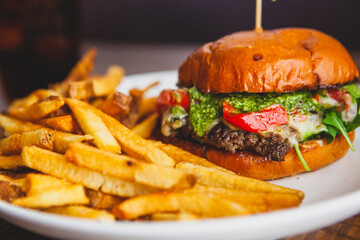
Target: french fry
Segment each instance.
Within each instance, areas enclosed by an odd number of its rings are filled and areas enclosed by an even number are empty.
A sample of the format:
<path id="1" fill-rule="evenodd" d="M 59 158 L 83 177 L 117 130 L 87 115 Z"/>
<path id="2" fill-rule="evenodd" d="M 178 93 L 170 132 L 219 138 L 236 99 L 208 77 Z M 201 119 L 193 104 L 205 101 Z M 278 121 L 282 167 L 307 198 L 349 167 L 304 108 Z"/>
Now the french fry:
<path id="1" fill-rule="evenodd" d="M 50 213 L 58 214 L 68 216 L 74 217 L 85 218 L 103 221 L 115 221 L 115 216 L 112 214 L 106 211 L 93 209 L 88 207 L 80 206 L 66 206 L 64 207 L 57 207 L 46 209 L 43 211 Z"/>
<path id="2" fill-rule="evenodd" d="M 20 133 L 22 134 L 14 134 L 4 139 L 0 140 L 0 155 L 12 155 L 21 153 L 23 146 L 37 146 L 41 148 L 52 150 L 54 149 L 54 139 L 51 133 L 44 129 L 40 129 L 35 131 Z"/>
<path id="3" fill-rule="evenodd" d="M 91 110 L 92 106 L 75 99 L 65 99 L 66 103 L 71 109 L 81 128 L 84 132 L 94 137 L 94 142 L 97 147 L 101 149 L 116 153 L 119 153 L 121 150 L 120 146 L 108 129 L 102 119 Z"/>
<path id="4" fill-rule="evenodd" d="M 16 119 L 2 114 L 0 114 L 0 127 L 4 129 L 7 135 L 11 135 L 11 134 L 27 132 L 37 130 L 43 128 L 41 125 L 37 125 L 30 122 L 27 122 L 19 120 Z"/>
<path id="5" fill-rule="evenodd" d="M 120 179 L 108 176 L 103 176 L 104 180 L 104 184 L 101 186 L 100 191 L 110 194 L 122 197 L 132 197 L 152 193 L 161 191 L 157 188 L 151 187 L 136 183 L 135 183 L 124 181 Z"/>
<path id="6" fill-rule="evenodd" d="M 59 94 L 64 97 L 68 96 L 69 86 L 71 82 L 79 81 L 86 78 L 92 71 L 94 66 L 94 63 L 97 52 L 95 48 L 91 48 L 88 52 L 86 52 L 80 60 L 74 67 L 64 81 L 58 84 L 53 85 L 51 88 Z"/>
<path id="7" fill-rule="evenodd" d="M 47 208 L 57 206 L 61 206 L 73 204 L 83 204 L 85 205 L 89 203 L 89 200 L 86 195 L 84 189 L 83 185 L 68 185 L 70 186 L 65 186 L 57 188 L 51 189 L 47 191 L 32 195 L 21 198 L 18 198 L 12 201 L 13 204 L 20 206 L 31 208 Z"/>
<path id="8" fill-rule="evenodd" d="M 188 213 L 155 213 L 150 216 L 150 219 L 154 221 L 182 221 L 195 220 L 200 219 L 200 216 Z"/>
<path id="9" fill-rule="evenodd" d="M 28 167 L 61 179 L 65 179 L 71 182 L 84 185 L 85 186 L 92 189 L 97 190 L 104 184 L 104 180 L 101 174 L 97 172 L 89 170 L 85 168 L 79 167 L 67 161 L 63 155 L 46 150 L 41 149 L 36 147 L 25 147 L 22 152 L 24 164 Z"/>
<path id="10" fill-rule="evenodd" d="M 175 161 L 165 153 L 159 149 L 155 147 L 152 143 L 146 140 L 139 136 L 123 125 L 115 119 L 108 115 L 97 109 L 93 108 L 94 113 L 101 117 L 101 118 L 114 136 L 117 139 L 123 150 L 125 152 L 129 155 L 135 158 L 141 159 L 149 162 L 170 167 L 172 167 L 175 165 Z"/>
<path id="11" fill-rule="evenodd" d="M 111 209 L 122 202 L 123 200 L 124 202 L 124 198 L 108 194 L 102 193 L 102 192 L 90 189 L 86 189 L 86 193 L 88 197 L 90 200 L 89 206 L 93 208 L 100 209 Z"/>
<path id="12" fill-rule="evenodd" d="M 25 164 L 28 167 L 36 170 L 74 183 L 81 184 L 88 188 L 95 190 L 99 190 L 105 193 L 123 197 L 129 197 L 160 191 L 156 188 L 149 187 L 141 184 L 124 181 L 114 177 L 102 175 L 101 173 L 82 167 L 80 167 L 72 163 L 67 161 L 63 155 L 32 146 L 33 147 L 25 147 L 22 152 L 22 156 Z"/>
<path id="13" fill-rule="evenodd" d="M 65 116 L 60 116 L 56 117 L 41 119 L 36 121 L 36 123 L 41 125 L 52 129 L 70 133 L 82 134 L 80 127 L 72 115 L 63 115 Z"/>
<path id="14" fill-rule="evenodd" d="M 10 115 L 19 119 L 31 121 L 37 120 L 42 118 L 57 110 L 64 105 L 64 102 L 62 98 L 58 96 L 51 96 L 49 97 L 41 100 L 31 105 L 23 107 L 17 108 L 12 108 L 8 110 L 9 115 Z"/>
<path id="15" fill-rule="evenodd" d="M 16 181 L 10 177 L 5 175 L 1 175 L 0 173 L 0 200 L 11 202 L 12 200 L 23 196 L 23 194 L 21 190 L 21 186 L 19 186 L 19 181 Z"/>
<path id="16" fill-rule="evenodd" d="M 117 218 L 127 220 L 135 219 L 139 217 L 156 213 L 177 212 L 182 212 L 194 214 L 203 217 L 220 217 L 240 215 L 249 214 L 248 210 L 243 207 L 239 204 L 210 195 L 189 193 L 188 194 L 175 192 L 176 193 L 156 193 L 137 197 L 126 200 L 113 209 L 113 213 Z"/>
<path id="17" fill-rule="evenodd" d="M 19 168 L 24 167 L 24 166 L 21 155 L 14 155 L 12 156 L 0 156 L 0 169 L 12 170 L 16 170 Z"/>
<path id="18" fill-rule="evenodd" d="M 105 98 L 101 97 L 99 97 L 94 99 L 89 103 L 92 103 L 90 104 L 96 108 L 100 108 L 99 107 L 105 100 Z"/>
<path id="19" fill-rule="evenodd" d="M 153 97 L 149 98 L 145 98 L 141 99 L 140 105 L 139 108 L 139 117 L 140 119 L 145 117 L 155 112 L 156 110 L 156 103 L 155 103 L 157 98 L 156 97 Z"/>
<path id="20" fill-rule="evenodd" d="M 25 183 L 25 178 L 26 180 L 25 176 L 24 178 L 13 179 L 12 185 L 13 184 L 21 188 L 21 190 Z"/>
<path id="21" fill-rule="evenodd" d="M 171 157 L 177 162 L 175 163 L 186 162 L 196 164 L 204 167 L 213 168 L 226 172 L 230 174 L 236 174 L 231 171 L 214 164 L 210 162 L 206 159 L 193 154 L 175 146 L 170 144 L 165 144 L 159 141 L 151 141 L 154 145 L 163 151 Z"/>
<path id="22" fill-rule="evenodd" d="M 108 152 L 80 143 L 72 143 L 66 153 L 67 160 L 73 162 L 78 165 L 94 170 L 99 171 L 104 174 L 122 179 L 126 181 L 132 181 L 146 185 L 163 189 L 167 189 L 174 188 L 179 189 L 192 187 L 196 179 L 191 175 L 189 175 L 182 171 L 179 171 L 175 169 L 152 164 L 145 163 L 134 159 L 127 156 L 119 155 Z"/>
<path id="23" fill-rule="evenodd" d="M 34 131 L 39 129 L 43 129 L 47 131 L 53 135 L 54 143 L 54 151 L 61 153 L 64 153 L 67 149 L 70 143 L 75 142 L 73 141 L 80 142 L 92 143 L 93 137 L 89 135 L 77 135 L 59 131 L 43 127 L 43 126 L 19 120 L 0 114 L 0 126 L 9 134 L 21 133 L 26 132 Z"/>
<path id="24" fill-rule="evenodd" d="M 122 79 L 125 74 L 125 72 L 123 68 L 119 66 L 115 65 L 108 67 L 106 74 L 105 75 L 105 76 L 99 79 L 95 79 L 91 82 L 93 82 L 93 91 L 95 96 L 97 97 L 101 96 L 105 96 L 113 92 L 114 92 L 115 88 L 120 84 Z"/>
<path id="25" fill-rule="evenodd" d="M 298 206 L 301 202 L 301 200 L 297 194 L 279 193 L 271 193 L 255 192 L 238 190 L 221 188 L 211 187 L 199 185 L 195 185 L 195 187 L 184 191 L 187 193 L 212 194 L 218 197 L 231 201 L 236 202 L 247 208 L 250 212 L 255 213 L 268 211 Z"/>
<path id="26" fill-rule="evenodd" d="M 33 104 L 42 99 L 52 96 L 57 96 L 58 94 L 54 91 L 47 89 L 39 89 L 37 90 L 36 90 L 27 96 L 23 98 L 19 99 L 15 99 L 14 102 L 13 100 L 8 108 L 8 110 L 9 112 L 14 111 L 19 108 L 29 106 Z"/>
<path id="27" fill-rule="evenodd" d="M 147 139 L 148 138 L 150 137 L 155 127 L 156 127 L 157 121 L 159 119 L 159 115 L 156 113 L 154 113 L 152 114 L 140 123 L 135 126 L 132 130 L 135 133 L 143 138 Z"/>
<path id="28" fill-rule="evenodd" d="M 130 110 L 130 106 L 132 102 L 132 97 L 124 94 L 120 92 L 115 92 L 107 97 L 107 98 L 100 103 L 97 106 L 93 104 L 92 105 L 97 108 L 109 115 L 116 118 L 118 120 L 119 120 L 124 116 L 128 114 Z"/>
<path id="29" fill-rule="evenodd" d="M 23 184 L 22 190 L 28 195 L 26 196 L 37 194 L 48 191 L 49 190 L 58 188 L 71 185 L 71 183 L 64 180 L 60 179 L 47 175 L 30 173 L 26 176 L 24 186 Z"/>
<path id="30" fill-rule="evenodd" d="M 124 70 L 119 66 L 112 66 L 108 68 L 106 75 L 102 76 L 103 77 L 95 76 L 81 81 L 71 82 L 69 88 L 69 92 L 70 98 L 79 99 L 86 99 L 94 97 L 98 97 L 105 96 L 115 91 L 115 88 L 120 84 L 121 80 L 124 75 Z"/>
<path id="31" fill-rule="evenodd" d="M 198 176 L 198 183 L 202 185 L 222 188 L 233 189 L 248 191 L 270 193 L 285 193 L 296 194 L 300 199 L 304 199 L 304 193 L 298 190 L 283 187 L 273 184 L 259 180 L 245 177 L 220 171 L 214 168 L 207 168 L 202 166 L 184 162 L 176 164 L 176 168 L 185 170 Z"/>

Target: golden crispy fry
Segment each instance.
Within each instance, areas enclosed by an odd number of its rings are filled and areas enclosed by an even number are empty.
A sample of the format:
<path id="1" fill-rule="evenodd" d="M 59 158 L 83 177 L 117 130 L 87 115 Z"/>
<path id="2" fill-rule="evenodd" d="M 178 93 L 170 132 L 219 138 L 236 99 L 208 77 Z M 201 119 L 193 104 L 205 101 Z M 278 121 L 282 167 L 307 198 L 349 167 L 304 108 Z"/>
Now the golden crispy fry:
<path id="1" fill-rule="evenodd" d="M 202 166 L 210 168 L 214 168 L 231 174 L 236 174 L 231 171 L 214 164 L 210 162 L 206 159 L 193 154 L 175 146 L 170 144 L 165 144 L 159 141 L 152 141 L 153 144 L 171 157 L 176 161 L 176 163 L 184 162 L 193 163 Z"/>
<path id="2" fill-rule="evenodd" d="M 58 94 L 54 91 L 47 89 L 40 89 L 36 90 L 27 96 L 23 98 L 19 99 L 15 99 L 10 105 L 8 108 L 8 110 L 9 112 L 14 111 L 19 108 L 29 106 L 33 104 L 42 99 L 52 96 L 57 96 Z"/>
<path id="3" fill-rule="evenodd" d="M 112 66 L 108 68 L 106 75 L 102 76 L 96 76 L 80 81 L 70 83 L 69 94 L 71 98 L 80 99 L 86 99 L 94 97 L 98 97 L 105 96 L 115 91 L 115 89 L 120 83 L 124 75 L 124 70 L 119 66 Z"/>
<path id="4" fill-rule="evenodd" d="M 0 181 L 2 181 L 9 182 L 9 183 L 18 187 L 22 188 L 25 182 L 25 178 L 14 179 L 9 176 L 1 174 L 0 175 Z"/>
<path id="5" fill-rule="evenodd" d="M 114 92 L 115 88 L 120 84 L 122 79 L 125 74 L 125 72 L 123 68 L 119 66 L 115 65 L 111 66 L 107 69 L 106 75 L 101 78 L 93 80 L 93 88 L 94 96 L 105 96 L 113 92 Z"/>
<path id="6" fill-rule="evenodd" d="M 191 220 L 195 220 L 200 219 L 200 216 L 194 215 L 196 214 L 184 213 L 155 213 L 150 216 L 150 219 L 154 221 L 182 221 L 187 220 L 185 221 Z"/>
<path id="7" fill-rule="evenodd" d="M 40 129 L 35 131 L 20 133 L 22 134 L 14 134 L 4 139 L 0 140 L 0 155 L 12 155 L 21 153 L 23 146 L 37 146 L 41 148 L 52 150 L 54 149 L 54 139 L 51 133 L 44 129 Z"/>
<path id="8" fill-rule="evenodd" d="M 132 130 L 134 132 L 138 135 L 146 139 L 150 137 L 153 131 L 156 126 L 159 116 L 157 113 L 154 113 L 148 117 L 140 123 L 135 126 Z"/>
<path id="9" fill-rule="evenodd" d="M 0 114 L 0 127 L 4 129 L 7 135 L 11 135 L 11 134 L 27 132 L 37 130 L 43 128 L 41 125 L 37 125 L 30 122 L 27 122 L 19 120 L 16 119 L 2 114 Z"/>
<path id="10" fill-rule="evenodd" d="M 71 182 L 81 184 L 87 187 L 92 189 L 97 190 L 104 184 L 104 180 L 101 174 L 97 172 L 89 170 L 85 168 L 79 167 L 72 163 L 66 161 L 65 156 L 50 151 L 41 149 L 36 147 L 24 147 L 22 154 L 24 164 L 28 167 L 47 174 L 63 179 L 65 179 Z"/>
<path id="11" fill-rule="evenodd" d="M 123 155 L 119 155 L 108 152 L 80 143 L 75 143 L 70 145 L 69 149 L 66 152 L 66 156 L 67 160 L 84 167 L 98 171 L 106 175 L 113 176 L 128 181 L 132 181 L 146 185 L 159 188 L 166 189 L 174 188 L 178 189 L 191 187 L 196 179 L 191 175 L 189 175 L 182 171 L 179 171 L 175 169 L 152 164 L 145 163 Z"/>
<path id="12" fill-rule="evenodd" d="M 23 196 L 23 194 L 21 190 L 20 182 L 19 180 L 15 180 L 8 176 L 0 174 L 0 200 L 11 202 L 12 200 L 17 198 Z"/>
<path id="13" fill-rule="evenodd" d="M 72 115 L 63 115 L 65 116 L 60 116 L 56 117 L 41 119 L 36 121 L 36 123 L 41 125 L 52 129 L 61 131 L 71 133 L 81 134 L 82 132 L 79 125 L 73 117 Z"/>
<path id="14" fill-rule="evenodd" d="M 25 177 L 23 178 L 13 179 L 13 184 L 21 188 L 21 190 L 23 186 L 24 186 L 26 178 Z"/>
<path id="15" fill-rule="evenodd" d="M 93 207 L 91 208 L 102 209 L 111 209 L 122 202 L 123 200 L 124 202 L 124 198 L 108 194 L 103 193 L 99 191 L 97 191 L 90 189 L 86 189 L 86 193 L 88 197 L 90 200 L 89 206 Z"/>
<path id="16" fill-rule="evenodd" d="M 194 214 L 203 217 L 220 217 L 240 215 L 248 214 L 249 212 L 239 204 L 213 196 L 212 195 L 188 193 L 156 193 L 137 197 L 126 200 L 114 208 L 113 212 L 117 218 L 129 220 L 138 218 L 139 217 L 156 213 L 177 212 L 182 212 Z"/>
<path id="17" fill-rule="evenodd" d="M 64 102 L 62 98 L 58 96 L 51 96 L 49 97 L 41 100 L 31 105 L 23 107 L 18 108 L 14 108 L 8 109 L 8 113 L 12 116 L 19 119 L 31 121 L 37 120 L 44 117 L 57 110 L 64 105 Z"/>
<path id="18" fill-rule="evenodd" d="M 99 116 L 100 116 L 108 128 L 114 136 L 118 141 L 122 148 L 124 152 L 133 157 L 157 164 L 166 166 L 173 167 L 175 163 L 175 161 L 162 151 L 154 146 L 151 142 L 144 139 L 137 135 L 129 129 L 127 128 L 115 119 L 97 109 L 93 108 L 93 111 Z"/>
<path id="19" fill-rule="evenodd" d="M 29 173 L 25 179 L 25 182 L 22 188 L 23 192 L 24 192 L 28 195 L 27 196 L 41 193 L 53 189 L 57 189 L 57 188 L 71 185 L 71 183 L 48 175 Z"/>
<path id="20" fill-rule="evenodd" d="M 21 155 L 15 155 L 13 156 L 0 156 L 0 169 L 13 170 L 15 170 L 24 166 Z"/>
<path id="21" fill-rule="evenodd" d="M 66 103 L 70 107 L 82 130 L 86 133 L 94 137 L 94 142 L 97 147 L 101 149 L 116 153 L 119 153 L 121 150 L 120 146 L 108 129 L 102 119 L 91 110 L 93 106 L 74 99 L 65 99 Z"/>
<path id="22" fill-rule="evenodd" d="M 149 98 L 145 98 L 141 99 L 140 105 L 139 108 L 139 117 L 140 119 L 145 117 L 155 112 L 156 110 L 156 105 L 155 103 L 157 98 L 156 97 L 153 97 Z"/>
<path id="23" fill-rule="evenodd" d="M 105 100 L 105 98 L 101 97 L 93 99 L 90 103 L 91 103 L 91 105 L 97 108 L 99 108 L 99 107 Z M 109 96 L 111 96 L 110 94 Z"/>
<path id="24" fill-rule="evenodd" d="M 158 82 L 154 82 L 148 86 L 143 90 L 135 89 L 131 89 L 129 92 L 131 99 L 130 105 L 129 106 L 129 110 L 127 114 L 122 116 L 114 115 L 116 116 L 109 114 L 112 116 L 122 123 L 125 126 L 131 129 L 132 128 L 137 124 L 141 116 L 140 113 L 140 108 L 144 93 L 150 89 L 158 84 Z"/>
<path id="25" fill-rule="evenodd" d="M 132 197 L 161 191 L 157 188 L 147 186 L 137 183 L 128 182 L 114 177 L 107 176 L 103 176 L 104 180 L 104 184 L 101 186 L 100 191 L 110 194 L 122 197 Z"/>
<path id="26" fill-rule="evenodd" d="M 80 206 L 66 206 L 64 207 L 57 207 L 51 208 L 44 210 L 45 212 L 57 214 L 74 217 L 85 218 L 98 220 L 105 221 L 115 221 L 115 216 L 112 214 L 106 211 L 93 209 L 88 207 Z"/>
<path id="27" fill-rule="evenodd" d="M 58 84 L 52 85 L 52 89 L 62 96 L 66 97 L 67 95 L 68 97 L 69 86 L 71 82 L 79 81 L 84 79 L 92 72 L 94 65 L 95 58 L 97 53 L 95 48 L 91 48 L 87 53 L 85 53 L 81 59 L 74 67 L 64 81 Z"/>
<path id="28" fill-rule="evenodd" d="M 76 135 L 72 134 L 51 129 L 46 128 L 40 125 L 22 121 L 0 114 L 0 126 L 9 134 L 21 133 L 26 132 L 34 131 L 40 129 L 44 129 L 48 131 L 53 135 L 54 141 L 54 151 L 61 153 L 64 153 L 67 149 L 70 143 L 75 142 L 73 141 L 80 142 L 92 143 L 93 137 L 89 135 Z"/>
<path id="29" fill-rule="evenodd" d="M 298 195 L 300 199 L 304 199 L 304 193 L 298 190 L 283 187 L 273 184 L 259 180 L 245 177 L 220 171 L 214 168 L 207 168 L 202 166 L 184 162 L 176 164 L 176 168 L 185 170 L 198 176 L 198 183 L 206 186 L 210 186 L 222 188 L 233 189 L 248 191 L 270 193 L 289 193 Z"/>
<path id="30" fill-rule="evenodd" d="M 236 202 L 247 208 L 250 212 L 255 213 L 261 212 L 298 206 L 301 202 L 301 200 L 297 194 L 279 193 L 271 193 L 255 192 L 238 190 L 221 188 L 212 187 L 197 185 L 191 189 L 185 190 L 186 193 L 212 194 L 221 198 L 226 199 L 230 201 Z"/>
<path id="31" fill-rule="evenodd" d="M 81 184 L 88 188 L 95 190 L 99 190 L 105 193 L 111 194 L 123 197 L 130 197 L 149 193 L 159 191 L 157 188 L 148 187 L 141 184 L 124 181 L 117 178 L 103 175 L 101 173 L 82 167 L 80 167 L 72 163 L 67 161 L 63 155 L 59 154 L 32 146 L 23 148 L 22 156 L 24 160 L 24 164 L 28 167 L 53 176 L 70 181 L 71 182 Z"/>
<path id="32" fill-rule="evenodd" d="M 130 106 L 132 102 L 132 97 L 124 94 L 120 92 L 116 92 L 110 95 L 97 106 L 93 104 L 92 105 L 97 108 L 109 115 L 114 117 L 119 120 L 123 117 L 124 117 L 128 114 L 130 110 Z"/>
<path id="33" fill-rule="evenodd" d="M 62 206 L 72 204 L 83 204 L 85 205 L 89 203 L 89 200 L 86 195 L 84 189 L 83 185 L 70 185 L 68 186 L 63 186 L 58 188 L 54 188 L 44 192 L 42 192 L 21 198 L 18 198 L 12 201 L 13 204 L 25 207 L 32 208 L 47 208 L 57 206 Z"/>

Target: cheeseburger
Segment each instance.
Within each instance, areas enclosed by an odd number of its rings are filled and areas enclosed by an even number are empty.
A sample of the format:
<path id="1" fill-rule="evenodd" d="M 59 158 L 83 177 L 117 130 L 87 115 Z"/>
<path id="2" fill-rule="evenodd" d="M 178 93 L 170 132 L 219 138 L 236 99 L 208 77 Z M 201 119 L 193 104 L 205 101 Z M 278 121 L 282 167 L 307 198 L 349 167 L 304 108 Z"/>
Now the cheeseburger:
<path id="1" fill-rule="evenodd" d="M 180 89 L 162 91 L 157 100 L 157 109 L 162 117 L 161 130 L 164 140 L 205 158 L 212 162 L 242 175 L 259 179 L 274 179 L 320 168 L 344 156 L 350 147 L 353 151 L 354 130 L 360 125 L 359 105 L 360 103 L 359 72 L 349 53 L 335 38 L 318 31 L 309 29 L 289 28 L 259 32 L 249 31 L 233 33 L 214 42 L 208 43 L 193 52 L 180 67 L 178 85 Z"/>

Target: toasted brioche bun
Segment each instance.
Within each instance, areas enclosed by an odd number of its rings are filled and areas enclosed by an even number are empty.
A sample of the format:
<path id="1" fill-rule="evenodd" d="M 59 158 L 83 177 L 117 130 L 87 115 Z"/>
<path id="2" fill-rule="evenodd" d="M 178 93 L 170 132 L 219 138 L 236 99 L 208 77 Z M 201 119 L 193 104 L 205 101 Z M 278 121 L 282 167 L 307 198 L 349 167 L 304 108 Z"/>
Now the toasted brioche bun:
<path id="1" fill-rule="evenodd" d="M 189 56 L 179 69 L 179 86 L 186 87 L 195 87 L 203 93 L 214 93 L 251 92 L 255 93 L 270 92 L 289 92 L 306 89 L 314 89 L 352 82 L 355 77 L 359 78 L 358 69 L 346 49 L 335 39 L 330 36 L 316 30 L 295 28 L 279 29 L 259 33 L 252 31 L 237 32 L 210 43 L 204 45 Z"/>
<path id="2" fill-rule="evenodd" d="M 303 166 L 294 149 L 292 148 L 285 157 L 285 161 L 273 161 L 265 157 L 249 151 L 241 151 L 234 153 L 228 152 L 224 150 L 218 149 L 202 144 L 179 138 L 167 138 L 163 137 L 162 141 L 172 144 L 199 156 L 203 157 L 216 164 L 243 176 L 264 180 L 276 179 L 297 174 L 305 171 Z M 305 160 L 312 171 L 316 170 L 329 164 L 343 157 L 349 149 L 349 146 L 345 139 L 342 135 L 338 135 L 332 143 L 327 143 L 327 140 L 311 140 L 300 144 L 300 149 Z M 355 136 L 355 131 L 349 133 L 349 136 L 352 142 Z"/>

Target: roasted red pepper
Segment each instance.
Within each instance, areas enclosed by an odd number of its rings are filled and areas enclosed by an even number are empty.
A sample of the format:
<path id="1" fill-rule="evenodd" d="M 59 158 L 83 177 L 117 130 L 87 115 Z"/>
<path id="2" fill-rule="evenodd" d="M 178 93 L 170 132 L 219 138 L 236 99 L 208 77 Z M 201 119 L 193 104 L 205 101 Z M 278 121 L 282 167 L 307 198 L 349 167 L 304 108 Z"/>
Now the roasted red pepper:
<path id="1" fill-rule="evenodd" d="M 336 101 L 340 103 L 344 101 L 344 97 L 345 93 L 336 88 L 332 88 L 327 90 L 331 98 L 335 99 Z"/>
<path id="2" fill-rule="evenodd" d="M 287 124 L 289 120 L 288 115 L 284 108 L 279 105 L 274 105 L 267 108 L 261 111 L 243 114 L 242 113 L 238 114 L 235 113 L 235 109 L 227 102 L 223 102 L 223 116 L 225 120 L 234 125 L 244 130 L 251 132 L 260 132 L 265 131 L 269 129 L 283 124 Z"/>
<path id="3" fill-rule="evenodd" d="M 185 109 L 187 111 L 189 111 L 190 103 L 190 97 L 188 92 L 180 89 L 174 90 L 170 89 L 166 89 L 161 92 L 156 101 L 156 108 L 159 114 L 162 115 L 169 107 L 173 107 L 174 106 L 179 105 Z"/>

